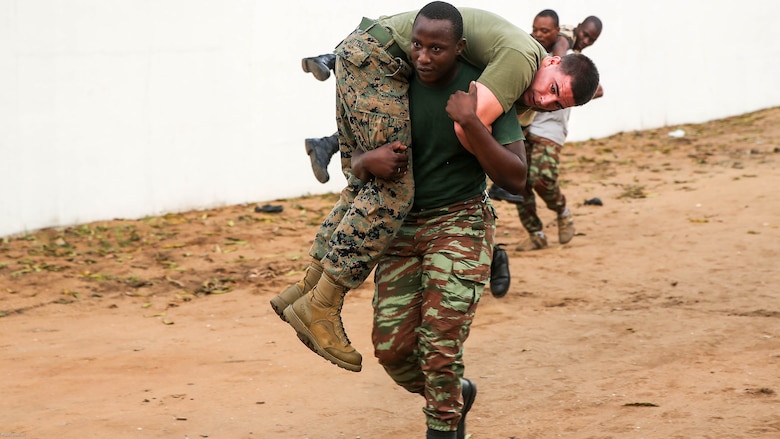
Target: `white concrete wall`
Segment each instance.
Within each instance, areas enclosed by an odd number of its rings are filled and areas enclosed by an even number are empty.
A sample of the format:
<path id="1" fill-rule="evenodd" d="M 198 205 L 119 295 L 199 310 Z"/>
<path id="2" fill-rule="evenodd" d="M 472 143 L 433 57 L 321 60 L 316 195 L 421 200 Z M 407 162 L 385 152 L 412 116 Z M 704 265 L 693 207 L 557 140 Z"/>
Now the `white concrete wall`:
<path id="1" fill-rule="evenodd" d="M 312 177 L 302 139 L 327 135 L 335 131 L 333 80 L 321 84 L 300 70 L 301 57 L 328 52 L 355 27 L 362 15 L 375 16 L 418 8 L 428 1 L 401 0 L 392 4 L 360 1 L 293 0 L 281 3 L 246 0 L 0 0 L 0 236 L 97 220 L 127 218 L 340 190 L 344 180 L 335 161 L 331 165 L 331 182 L 323 186 Z M 773 0 L 714 0 L 706 2 L 598 0 L 456 1 L 457 6 L 474 6 L 498 12 L 529 31 L 534 14 L 547 7 L 557 10 L 563 23 L 575 24 L 589 14 L 599 15 L 606 25 L 599 42 L 585 52 L 599 65 L 606 96 L 572 112 L 570 141 L 606 136 L 617 132 L 709 120 L 780 105 L 780 26 L 780 2 Z"/>

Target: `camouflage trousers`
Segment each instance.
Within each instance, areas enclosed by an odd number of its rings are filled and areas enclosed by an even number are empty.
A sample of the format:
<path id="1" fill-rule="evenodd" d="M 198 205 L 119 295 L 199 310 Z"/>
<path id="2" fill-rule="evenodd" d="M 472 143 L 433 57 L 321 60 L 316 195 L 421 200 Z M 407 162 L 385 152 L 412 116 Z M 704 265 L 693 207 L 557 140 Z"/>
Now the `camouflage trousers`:
<path id="1" fill-rule="evenodd" d="M 464 371 L 463 350 L 477 306 L 485 286 L 489 280 L 495 230 L 495 213 L 491 203 L 481 197 L 424 213 L 410 213 L 393 242 L 377 266 L 375 275 L 376 289 L 373 301 L 374 315 L 372 339 L 377 359 L 394 381 L 410 392 L 424 395 L 426 403 L 423 409 L 429 429 L 454 430 L 459 422 L 462 408 L 461 381 Z"/>
<path id="2" fill-rule="evenodd" d="M 411 68 L 406 61 L 393 57 L 367 32 L 356 30 L 336 47 L 337 121 L 342 170 L 347 182 L 337 203 L 321 225 L 309 254 L 322 261 L 324 271 L 340 284 L 348 288 L 356 288 L 366 279 L 397 232 L 413 203 L 414 185 L 411 163 L 405 176 L 399 181 L 389 181 L 376 178 L 368 182 L 362 182 L 355 177 L 351 168 L 352 153 L 358 148 L 367 151 L 396 140 L 411 147 L 411 130 L 409 112 L 408 90 Z"/>
<path id="3" fill-rule="evenodd" d="M 549 209 L 559 213 L 566 208 L 566 200 L 558 185 L 559 169 L 559 158 L 562 146 L 548 139 L 528 133 L 525 143 L 526 147 L 526 155 L 528 162 L 527 194 L 524 195 L 524 202 L 516 205 L 521 223 L 529 233 L 543 230 L 543 223 L 537 214 L 534 192 L 543 200 Z"/>

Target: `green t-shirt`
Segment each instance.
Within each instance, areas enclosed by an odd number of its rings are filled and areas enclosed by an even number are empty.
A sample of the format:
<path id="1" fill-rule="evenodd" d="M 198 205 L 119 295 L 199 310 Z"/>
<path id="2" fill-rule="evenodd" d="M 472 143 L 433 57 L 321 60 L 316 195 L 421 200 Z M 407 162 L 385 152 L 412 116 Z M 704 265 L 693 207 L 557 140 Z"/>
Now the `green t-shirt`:
<path id="1" fill-rule="evenodd" d="M 486 175 L 477 158 L 461 145 L 455 133 L 453 123 L 445 110 L 448 98 L 457 90 L 468 90 L 470 82 L 480 76 L 480 70 L 461 61 L 458 75 L 449 85 L 436 88 L 428 87 L 417 80 L 415 75 L 410 84 L 410 110 L 412 133 L 413 170 L 415 183 L 414 210 L 437 208 L 475 197 L 486 189 Z M 503 146 L 524 138 L 514 111 L 509 111 L 498 118 L 492 126 L 494 138 Z"/>
<path id="2" fill-rule="evenodd" d="M 529 34 L 502 17 L 491 12 L 472 8 L 458 8 L 462 15 L 464 23 L 464 37 L 467 41 L 466 47 L 462 55 L 463 60 L 484 71 L 477 80 L 491 90 L 503 107 L 504 112 L 508 111 L 530 85 L 534 75 L 547 55 L 545 49 Z M 418 11 L 410 11 L 389 16 L 383 16 L 378 19 L 379 23 L 390 29 L 395 41 L 409 57 L 413 23 Z M 524 111 L 525 107 L 518 107 L 518 111 Z"/>

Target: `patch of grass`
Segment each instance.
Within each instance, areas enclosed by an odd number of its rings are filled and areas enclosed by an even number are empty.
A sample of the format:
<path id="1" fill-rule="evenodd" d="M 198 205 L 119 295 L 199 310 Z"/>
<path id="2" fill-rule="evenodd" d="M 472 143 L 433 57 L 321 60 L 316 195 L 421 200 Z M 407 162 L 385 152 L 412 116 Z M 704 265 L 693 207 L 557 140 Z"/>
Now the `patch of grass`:
<path id="1" fill-rule="evenodd" d="M 84 279 L 90 281 L 102 282 L 112 280 L 116 279 L 112 274 L 97 273 L 93 273 L 89 271 L 85 271 L 79 274 Z"/>
<path id="2" fill-rule="evenodd" d="M 642 198 L 646 198 L 647 194 L 643 185 L 627 185 L 622 188 L 624 189 L 622 193 L 618 195 L 618 198 L 631 198 L 635 199 Z"/>

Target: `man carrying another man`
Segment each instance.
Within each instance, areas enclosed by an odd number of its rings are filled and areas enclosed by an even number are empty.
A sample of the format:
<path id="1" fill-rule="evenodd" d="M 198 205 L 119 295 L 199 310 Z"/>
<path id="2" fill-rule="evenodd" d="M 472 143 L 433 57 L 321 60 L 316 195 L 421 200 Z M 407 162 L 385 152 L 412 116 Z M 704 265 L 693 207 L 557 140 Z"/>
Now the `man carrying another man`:
<path id="1" fill-rule="evenodd" d="M 492 134 L 477 116 L 476 80 L 481 70 L 457 60 L 468 43 L 463 37 L 463 22 L 458 9 L 448 3 L 437 1 L 422 7 L 413 24 L 410 59 L 415 71 L 409 90 L 412 134 L 415 192 L 413 207 L 376 267 L 372 340 L 376 357 L 393 380 L 408 391 L 423 395 L 428 439 L 463 439 L 465 435 L 465 418 L 477 395 L 476 384 L 464 377 L 463 347 L 489 275 L 495 228 L 495 213 L 489 199 L 485 198 L 486 174 L 516 191 L 525 187 L 526 173 L 522 131 L 514 111 L 505 113 L 492 123 Z M 352 162 L 353 172 L 362 181 L 390 177 L 386 163 L 397 146 L 389 144 L 367 152 L 355 151 Z M 468 139 L 471 153 L 462 146 L 454 129 L 453 121 L 457 122 Z"/>

